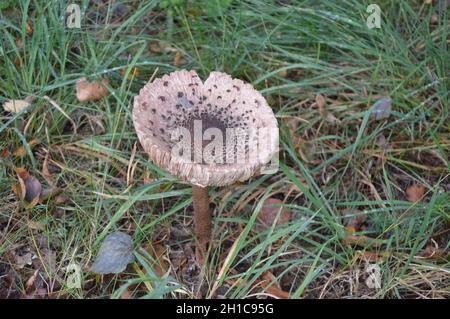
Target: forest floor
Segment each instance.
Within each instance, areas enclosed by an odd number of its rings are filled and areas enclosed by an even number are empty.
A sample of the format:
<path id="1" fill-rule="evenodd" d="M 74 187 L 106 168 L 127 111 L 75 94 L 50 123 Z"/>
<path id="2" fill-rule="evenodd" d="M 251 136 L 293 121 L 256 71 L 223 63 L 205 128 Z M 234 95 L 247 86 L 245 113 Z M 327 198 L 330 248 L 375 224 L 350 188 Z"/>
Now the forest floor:
<path id="1" fill-rule="evenodd" d="M 17 4 L 3 0 L 0 16 L 1 47 L 0 62 L 0 165 L 0 298 L 250 298 L 449 298 L 450 278 L 449 255 L 450 219 L 449 23 L 447 1 L 377 1 L 381 10 L 380 28 L 369 28 L 367 7 L 372 1 L 345 0 L 199 1 L 82 1 L 80 28 L 67 26 L 66 1 L 21 1 Z M 153 166 L 138 141 L 131 118 L 133 98 L 148 80 L 179 69 L 195 69 L 203 80 L 213 70 L 221 71 L 248 82 L 263 94 L 276 115 L 280 130 L 279 170 L 274 174 L 254 177 L 248 182 L 210 189 L 213 217 L 213 239 L 206 266 L 200 269 L 195 262 L 192 215 L 191 187 Z M 90 271 L 104 237 L 117 229 L 132 236 L 135 261 L 118 275 L 97 275 Z M 75 84 L 81 78 L 107 78 L 105 96 L 95 101 L 79 102 Z M 80 285 L 72 285 L 71 276 L 78 272 Z M 268 199 L 278 205 L 275 209 L 266 205 Z M 268 227 L 261 221 L 272 217 Z"/>

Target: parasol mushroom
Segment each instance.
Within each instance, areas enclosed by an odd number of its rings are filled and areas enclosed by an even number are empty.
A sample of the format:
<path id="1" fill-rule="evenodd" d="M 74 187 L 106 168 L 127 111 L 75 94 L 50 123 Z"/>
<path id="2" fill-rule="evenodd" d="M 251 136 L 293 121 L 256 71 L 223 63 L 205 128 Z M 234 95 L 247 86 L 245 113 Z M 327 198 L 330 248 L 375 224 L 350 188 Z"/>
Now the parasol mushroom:
<path id="1" fill-rule="evenodd" d="M 240 181 L 244 181 L 257 174 L 269 163 L 278 150 L 278 126 L 273 112 L 262 95 L 249 84 L 237 79 L 233 79 L 227 74 L 219 72 L 211 72 L 207 80 L 203 83 L 195 71 L 182 70 L 171 73 L 146 84 L 134 99 L 133 122 L 140 142 L 154 164 L 182 180 L 190 182 L 192 187 L 197 260 L 202 265 L 211 236 L 211 214 L 209 209 L 208 186 L 224 186 Z"/>

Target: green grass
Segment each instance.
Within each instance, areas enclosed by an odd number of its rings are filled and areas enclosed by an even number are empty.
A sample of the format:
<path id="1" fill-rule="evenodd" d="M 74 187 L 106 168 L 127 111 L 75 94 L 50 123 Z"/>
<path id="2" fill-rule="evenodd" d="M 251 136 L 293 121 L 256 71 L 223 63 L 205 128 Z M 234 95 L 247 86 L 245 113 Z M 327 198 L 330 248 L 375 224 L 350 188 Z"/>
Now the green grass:
<path id="1" fill-rule="evenodd" d="M 202 13 L 202 3 L 181 2 L 180 6 L 170 6 L 171 15 L 156 1 L 100 1 L 96 4 L 82 0 L 82 28 L 68 29 L 64 24 L 65 1 L 22 1 L 15 7 L 1 10 L 0 102 L 32 96 L 35 101 L 22 113 L 0 112 L 0 150 L 10 152 L 0 159 L 0 297 L 38 296 L 34 290 L 26 287 L 26 282 L 38 269 L 40 275 L 34 286 L 47 298 L 120 298 L 126 290 L 131 297 L 189 298 L 220 295 L 229 298 L 262 297 L 271 293 L 267 285 L 261 285 L 261 278 L 270 271 L 276 283 L 293 298 L 426 298 L 449 297 L 450 128 L 449 113 L 449 10 L 423 1 L 379 1 L 382 12 L 381 30 L 366 28 L 366 6 L 373 1 L 279 1 L 235 1 L 216 15 Z M 193 266 L 192 208 L 189 185 L 178 181 L 149 162 L 137 140 L 131 121 L 132 98 L 149 79 L 180 68 L 195 69 L 204 80 L 211 70 L 220 70 L 252 83 L 265 96 L 277 116 L 280 127 L 280 168 L 276 174 L 259 176 L 246 183 L 211 190 L 214 210 L 214 247 L 209 253 L 209 265 L 200 271 Z M 103 238 L 113 230 L 123 230 L 133 236 L 137 262 L 120 275 L 100 277 L 88 272 Z M 15 168 L 24 167 L 48 189 L 49 185 L 42 170 L 47 154 L 52 183 L 62 192 L 27 210 L 10 189 L 17 181 Z M 294 213 L 290 223 L 261 231 L 256 219 L 265 198 L 274 196 Z M 76 100 L 75 83 L 82 76 L 94 77 L 106 75 L 110 78 L 110 96 L 97 102 L 81 103 Z M 345 213 L 367 215 L 366 224 L 356 235 L 370 238 L 362 245 L 346 244 Z M 381 290 L 367 287 L 364 254 L 380 255 Z M 380 97 L 391 96 L 394 106 L 390 118 L 376 121 L 370 115 L 370 106 Z M 65 268 L 75 262 L 83 269 L 82 289 L 67 288 Z M 405 190 L 415 182 L 425 185 L 425 198 L 417 203 L 407 202 Z M 313 102 L 319 92 L 326 98 L 326 110 L 340 121 L 337 125 L 325 120 Z M 151 247 L 162 247 L 167 273 L 160 273 Z M 36 256 L 32 264 L 19 267 L 17 258 L 29 252 Z M 443 256 L 423 259 L 427 247 L 435 247 Z M 181 65 L 174 66 L 176 51 L 182 55 Z M 19 147 L 25 147 L 25 156 L 13 155 Z M 30 228 L 30 220 L 44 225 L 39 229 Z M 128 80 L 135 66 L 141 73 Z M 49 251 L 54 253 L 54 262 L 48 262 Z M 49 96 L 59 107 L 54 107 L 44 96 Z M 34 31 L 27 34 L 27 21 Z M 439 21 L 430 23 L 436 13 Z"/>

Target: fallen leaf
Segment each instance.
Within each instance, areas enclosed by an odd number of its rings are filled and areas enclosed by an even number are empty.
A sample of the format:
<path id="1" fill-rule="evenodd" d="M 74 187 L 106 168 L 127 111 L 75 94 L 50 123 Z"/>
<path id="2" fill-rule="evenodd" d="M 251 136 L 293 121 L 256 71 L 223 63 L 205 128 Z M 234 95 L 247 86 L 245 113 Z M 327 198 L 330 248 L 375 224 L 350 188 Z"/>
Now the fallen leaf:
<path id="1" fill-rule="evenodd" d="M 29 37 L 33 32 L 33 27 L 30 21 L 27 21 L 26 24 L 26 33 Z"/>
<path id="2" fill-rule="evenodd" d="M 20 190 L 19 198 L 24 200 L 29 203 L 33 203 L 35 204 L 39 201 L 40 193 L 41 195 L 42 186 L 38 179 L 31 175 L 23 168 L 16 168 L 16 173 L 18 177 L 20 185 L 19 192 Z"/>
<path id="3" fill-rule="evenodd" d="M 379 99 L 375 102 L 371 108 L 371 111 L 376 120 L 387 118 L 390 116 L 392 109 L 392 99 L 389 97 L 384 97 Z"/>
<path id="4" fill-rule="evenodd" d="M 361 227 L 366 220 L 368 216 L 364 213 L 362 213 L 359 211 L 348 210 L 344 210 L 342 213 L 345 225 L 348 230 L 348 233 L 353 233 L 361 229 Z"/>
<path id="5" fill-rule="evenodd" d="M 26 265 L 31 265 L 32 263 L 33 254 L 30 252 L 28 252 L 22 255 L 16 255 L 15 260 L 16 264 L 19 269 L 23 269 Z"/>
<path id="6" fill-rule="evenodd" d="M 364 250 L 364 251 L 359 250 L 355 253 L 357 258 L 366 262 L 376 262 L 378 263 L 384 261 L 389 258 L 392 254 L 388 251 L 374 252 Z"/>
<path id="7" fill-rule="evenodd" d="M 149 48 L 151 52 L 156 53 L 161 53 L 161 49 L 159 45 L 157 44 L 159 43 L 155 43 L 153 42 L 149 44 Z"/>
<path id="8" fill-rule="evenodd" d="M 14 152 L 14 156 L 19 157 L 25 157 L 27 154 L 27 149 L 25 146 L 21 146 Z M 38 144 L 39 142 L 39 140 L 38 139 L 34 139 L 30 141 L 29 140 L 28 145 L 30 148 Z"/>
<path id="9" fill-rule="evenodd" d="M 284 202 L 280 200 L 275 198 L 267 198 L 264 202 L 260 212 L 257 218 L 262 223 L 265 228 L 270 228 L 274 222 L 281 208 L 280 216 L 276 224 L 280 226 L 288 223 L 292 215 L 290 209 L 280 206 Z"/>
<path id="10" fill-rule="evenodd" d="M 439 15 L 437 13 L 433 13 L 430 20 L 430 23 L 435 25 L 438 24 L 439 24 Z"/>
<path id="11" fill-rule="evenodd" d="M 170 269 L 170 265 L 164 257 L 165 257 L 167 249 L 161 244 L 156 244 L 152 245 L 149 245 L 146 249 L 146 250 L 153 259 L 154 261 L 150 263 L 150 264 L 157 275 L 161 277 L 165 275 L 169 270 Z"/>
<path id="12" fill-rule="evenodd" d="M 48 165 L 49 156 L 50 152 L 48 151 L 47 151 L 44 159 L 42 167 L 42 171 L 41 171 L 43 176 L 48 183 L 53 186 L 52 175 L 49 170 Z"/>
<path id="13" fill-rule="evenodd" d="M 273 274 L 267 274 L 267 272 L 263 274 L 261 279 L 254 280 L 256 281 L 250 286 L 255 287 L 261 287 L 265 293 L 269 294 L 279 299 L 290 299 L 289 293 L 281 289 L 276 281 L 274 282 L 272 278 Z M 235 285 L 248 286 L 249 283 L 241 278 L 234 279 L 229 279 L 224 281 L 230 285 L 235 286 Z"/>
<path id="14" fill-rule="evenodd" d="M 327 113 L 327 111 L 325 109 L 325 101 L 324 97 L 320 94 L 317 94 L 315 98 L 315 101 L 319 109 L 319 112 L 321 116 L 325 117 Z"/>
<path id="15" fill-rule="evenodd" d="M 17 55 L 14 61 L 14 64 L 17 65 L 15 66 L 19 68 L 21 65 L 22 64 L 21 59 L 19 55 Z"/>
<path id="16" fill-rule="evenodd" d="M 340 120 L 331 113 L 329 112 L 328 111 L 325 117 L 326 121 L 334 125 L 338 125 L 342 124 L 342 121 Z"/>
<path id="17" fill-rule="evenodd" d="M 108 90 L 105 86 L 109 85 L 109 79 L 104 77 L 101 81 L 96 80 L 89 82 L 86 77 L 82 77 L 77 81 L 76 86 L 76 93 L 77 99 L 81 102 L 93 101 L 101 99 L 108 94 Z"/>
<path id="18" fill-rule="evenodd" d="M 178 50 L 175 55 L 173 63 L 175 67 L 176 66 L 177 67 L 181 65 L 181 59 L 182 57 L 180 52 Z"/>
<path id="19" fill-rule="evenodd" d="M 96 259 L 91 269 L 92 272 L 99 274 L 119 273 L 125 270 L 126 266 L 134 261 L 132 238 L 128 234 L 118 231 L 116 231 L 106 237 L 102 243 Z"/>
<path id="20" fill-rule="evenodd" d="M 281 71 L 277 72 L 277 75 L 281 77 L 286 78 L 288 74 L 288 72 L 285 68 L 284 70 L 279 70 Z M 280 67 L 280 68 L 284 66 L 280 64 L 280 65 L 277 66 Z"/>
<path id="21" fill-rule="evenodd" d="M 412 202 L 416 202 L 422 199 L 425 190 L 425 186 L 421 184 L 416 184 L 409 186 L 406 190 L 406 195 L 408 200 Z"/>
<path id="22" fill-rule="evenodd" d="M 19 49 L 21 49 L 23 45 L 23 41 L 21 37 L 19 37 L 16 39 L 16 43 L 17 49 L 21 50 Z"/>
<path id="23" fill-rule="evenodd" d="M 3 105 L 4 110 L 14 113 L 19 113 L 30 105 L 30 102 L 29 102 L 25 100 L 7 100 Z"/>
<path id="24" fill-rule="evenodd" d="M 325 99 L 321 94 L 317 94 L 315 98 L 316 105 L 318 106 L 320 115 L 325 118 L 326 121 L 334 125 L 339 125 L 343 122 L 340 120 L 331 113 L 326 110 L 325 107 L 326 104 Z"/>
<path id="25" fill-rule="evenodd" d="M 10 155 L 9 150 L 5 148 L 6 149 L 3 149 L 0 153 L 0 158 L 6 158 Z"/>
<path id="26" fill-rule="evenodd" d="M 31 220 L 27 222 L 28 228 L 35 230 L 39 230 L 43 231 L 45 229 L 45 225 L 43 223 L 36 221 Z"/>
<path id="27" fill-rule="evenodd" d="M 417 253 L 416 258 L 423 259 L 430 259 L 439 260 L 443 258 L 445 258 L 449 256 L 449 254 L 448 250 L 439 247 L 436 241 L 432 239 L 431 238 L 431 242 L 427 244 L 426 248 L 422 251 Z"/>
<path id="28" fill-rule="evenodd" d="M 130 290 L 129 289 L 125 289 L 121 295 L 120 294 L 120 299 L 133 299 L 133 296 Z"/>
<path id="29" fill-rule="evenodd" d="M 281 288 L 276 278 L 271 272 L 267 271 L 263 273 L 263 274 L 260 281 L 259 281 L 261 285 L 265 290 L 265 292 L 270 294 L 280 299 L 288 299 L 290 298 L 289 293 L 281 289 Z"/>
<path id="30" fill-rule="evenodd" d="M 140 74 L 140 69 L 136 67 L 133 67 L 131 71 L 129 73 L 127 77 L 127 79 L 132 80 Z M 126 69 L 121 69 L 119 72 L 122 77 L 124 77 L 126 74 Z"/>
<path id="31" fill-rule="evenodd" d="M 39 269 L 36 269 L 34 273 L 26 282 L 26 290 L 28 291 L 32 289 L 32 288 L 36 288 L 34 286 L 34 284 L 39 273 Z"/>

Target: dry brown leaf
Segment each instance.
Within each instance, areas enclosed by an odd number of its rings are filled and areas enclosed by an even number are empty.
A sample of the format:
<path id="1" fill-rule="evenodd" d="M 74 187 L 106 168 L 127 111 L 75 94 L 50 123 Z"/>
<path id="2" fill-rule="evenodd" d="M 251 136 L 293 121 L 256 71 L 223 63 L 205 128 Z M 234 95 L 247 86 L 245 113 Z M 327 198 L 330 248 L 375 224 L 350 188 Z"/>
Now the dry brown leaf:
<path id="1" fill-rule="evenodd" d="M 388 251 L 375 252 L 367 251 L 357 251 L 356 255 L 358 259 L 360 259 L 367 262 L 380 262 L 384 261 L 390 257 L 391 253 Z"/>
<path id="2" fill-rule="evenodd" d="M 319 109 L 319 112 L 322 117 L 328 122 L 334 125 L 338 125 L 342 124 L 342 121 L 335 117 L 332 113 L 327 111 L 325 107 L 326 103 L 325 99 L 321 94 L 317 94 L 315 98 L 315 102 Z"/>
<path id="3" fill-rule="evenodd" d="M 265 272 L 260 279 L 255 280 L 251 287 L 260 287 L 264 289 L 264 292 L 273 296 L 280 299 L 290 299 L 289 293 L 281 289 L 275 278 L 275 276 L 271 273 Z M 227 280 L 225 281 L 232 286 L 237 285 L 249 286 L 249 283 L 240 278 Z"/>
<path id="4" fill-rule="evenodd" d="M 0 150 L 0 158 L 6 158 L 10 155 L 9 150 L 5 148 L 5 150 L 4 148 L 1 152 Z"/>
<path id="5" fill-rule="evenodd" d="M 325 109 L 325 99 L 321 94 L 317 94 L 315 97 L 315 101 L 319 109 L 319 112 L 321 116 L 325 117 L 327 115 L 327 111 Z"/>
<path id="6" fill-rule="evenodd" d="M 76 86 L 76 91 L 77 99 L 81 102 L 93 101 L 101 99 L 107 95 L 109 90 L 105 87 L 109 85 L 109 79 L 104 77 L 101 81 L 96 80 L 89 82 L 86 77 L 82 77 L 77 81 Z"/>
<path id="7" fill-rule="evenodd" d="M 417 252 L 416 258 L 423 259 L 430 259 L 439 260 L 446 257 L 447 256 L 449 256 L 449 252 L 447 250 L 440 248 L 435 240 L 431 239 L 431 242 L 429 242 L 424 250 L 418 253 Z"/>
<path id="8" fill-rule="evenodd" d="M 18 255 L 14 254 L 15 258 L 15 261 L 16 265 L 19 269 L 23 269 L 26 265 L 32 265 L 33 254 L 30 252 L 28 252 L 22 255 Z"/>
<path id="9" fill-rule="evenodd" d="M 343 240 L 344 244 L 348 245 L 365 246 L 366 246 L 369 241 L 370 243 L 371 238 L 368 237 L 363 235 L 359 236 L 355 235 L 351 235 L 355 232 L 354 229 L 350 228 L 346 229 L 346 230 L 349 235 L 346 236 Z"/>
<path id="10" fill-rule="evenodd" d="M 39 269 L 36 269 L 34 273 L 26 282 L 26 290 L 28 291 L 34 288 L 34 284 L 39 273 Z"/>
<path id="11" fill-rule="evenodd" d="M 45 229 L 45 225 L 43 223 L 36 221 L 30 220 L 27 222 L 28 228 L 35 230 L 39 230 L 43 231 Z"/>
<path id="12" fill-rule="evenodd" d="M 158 276 L 162 277 L 163 276 L 169 271 L 170 267 L 169 263 L 168 262 L 165 258 L 166 253 L 167 249 L 161 244 L 152 244 L 154 245 L 150 245 L 145 249 L 154 260 L 154 263 L 152 264 L 152 268 Z"/>
<path id="13" fill-rule="evenodd" d="M 408 200 L 412 202 L 416 202 L 422 199 L 425 190 L 425 186 L 421 184 L 415 184 L 413 185 L 412 185 L 406 189 L 406 195 Z"/>
<path id="14" fill-rule="evenodd" d="M 38 203 L 42 188 L 42 186 L 38 179 L 31 175 L 23 168 L 16 168 L 16 173 L 18 177 L 20 185 L 20 195 L 19 197 L 29 203 L 35 204 L 33 206 Z"/>
<path id="15" fill-rule="evenodd" d="M 277 75 L 284 78 L 287 77 L 288 73 L 289 72 L 285 69 L 284 70 L 280 70 L 278 73 L 277 71 Z M 282 66 L 283 65 L 279 65 L 280 69 Z"/>
<path id="16" fill-rule="evenodd" d="M 433 13 L 431 17 L 430 22 L 432 24 L 439 24 L 439 15 L 437 13 Z"/>
<path id="17" fill-rule="evenodd" d="M 342 213 L 344 219 L 344 223 L 346 227 L 347 233 L 353 233 L 357 231 L 361 230 L 361 227 L 365 222 L 367 218 L 367 214 L 361 214 L 361 211 L 344 210 Z"/>
<path id="18" fill-rule="evenodd" d="M 327 121 L 332 124 L 334 125 L 338 125 L 342 124 L 342 121 L 340 120 L 332 114 L 333 113 L 328 112 L 325 117 L 326 121 Z"/>
<path id="19" fill-rule="evenodd" d="M 290 220 L 292 214 L 289 208 L 279 206 L 284 202 L 280 200 L 275 198 L 267 198 L 264 202 L 260 212 L 257 218 L 262 223 L 265 228 L 270 228 L 274 222 L 279 212 L 280 208 L 281 208 L 280 216 L 276 224 L 280 226 L 286 224 L 287 224 Z"/>
<path id="20" fill-rule="evenodd" d="M 173 63 L 175 67 L 176 66 L 177 67 L 181 65 L 181 61 L 182 57 L 181 53 L 178 50 L 175 55 Z"/>
<path id="21" fill-rule="evenodd" d="M 21 50 L 19 49 L 21 49 L 23 45 L 23 41 L 21 37 L 19 37 L 16 39 L 16 43 L 17 49 Z"/>
<path id="22" fill-rule="evenodd" d="M 150 51 L 154 53 L 160 53 L 161 51 L 161 49 L 158 44 L 153 42 L 154 43 L 150 43 L 149 46 Z"/>
<path id="23" fill-rule="evenodd" d="M 48 183 L 53 186 L 52 175 L 49 170 L 48 165 L 49 156 L 50 152 L 48 151 L 47 151 L 43 162 L 42 169 L 42 174 Z"/>
<path id="24" fill-rule="evenodd" d="M 26 100 L 7 100 L 3 105 L 4 110 L 14 113 L 18 113 L 28 107 L 30 104 L 31 103 Z"/>
<path id="25" fill-rule="evenodd" d="M 14 63 L 16 67 L 20 67 L 21 65 L 21 59 L 19 55 L 17 55 L 14 61 Z"/>
<path id="26" fill-rule="evenodd" d="M 134 67 L 129 73 L 127 77 L 128 80 L 132 80 L 140 74 L 140 69 L 136 67 Z M 124 77 L 126 74 L 126 69 L 121 69 L 119 72 L 122 77 Z"/>
<path id="27" fill-rule="evenodd" d="M 26 33 L 29 37 L 33 32 L 33 27 L 30 21 L 27 21 L 26 24 Z"/>
<path id="28" fill-rule="evenodd" d="M 121 295 L 120 294 L 120 299 L 133 299 L 133 296 L 129 289 L 125 289 Z"/>
<path id="29" fill-rule="evenodd" d="M 19 157 L 25 157 L 27 154 L 27 150 L 25 146 L 21 146 L 14 152 L 14 156 Z M 34 139 L 29 142 L 28 143 L 28 144 L 30 148 L 34 146 L 39 143 L 39 141 L 38 139 Z"/>
<path id="30" fill-rule="evenodd" d="M 290 298 L 289 293 L 281 289 L 281 288 L 276 278 L 271 272 L 267 271 L 262 274 L 260 284 L 261 282 L 261 286 L 265 288 L 265 292 L 266 292 L 278 298 L 283 299 L 288 299 Z"/>

